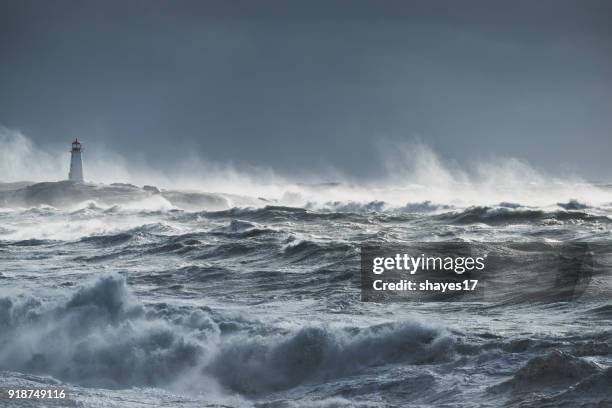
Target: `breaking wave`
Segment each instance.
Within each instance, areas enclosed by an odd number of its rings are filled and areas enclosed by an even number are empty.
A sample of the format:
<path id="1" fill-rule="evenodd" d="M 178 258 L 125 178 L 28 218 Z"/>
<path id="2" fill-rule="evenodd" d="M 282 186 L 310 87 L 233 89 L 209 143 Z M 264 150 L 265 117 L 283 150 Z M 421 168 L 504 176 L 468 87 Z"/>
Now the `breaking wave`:
<path id="1" fill-rule="evenodd" d="M 144 307 L 131 297 L 123 278 L 115 274 L 100 279 L 92 285 L 80 289 L 65 302 L 51 305 L 29 298 L 3 298 L 0 302 L 1 349 L 0 358 L 2 369 L 47 375 L 78 384 L 111 388 L 140 385 L 157 385 L 166 384 L 186 370 L 195 366 L 203 352 L 200 338 L 214 334 L 213 327 L 201 312 L 194 312 L 186 316 L 177 316 L 175 322 L 162 319 L 147 319 Z M 192 331 L 183 330 L 178 325 L 184 320 L 191 325 Z"/>
<path id="2" fill-rule="evenodd" d="M 50 376 L 76 384 L 106 388 L 125 388 L 135 386 L 171 386 L 179 379 L 189 377 L 189 383 L 204 384 L 212 380 L 231 392 L 250 394 L 286 389 L 311 381 L 356 374 L 377 366 L 399 363 L 416 364 L 433 364 L 449 361 L 454 354 L 455 337 L 444 329 L 413 322 L 385 324 L 362 328 L 334 328 L 326 326 L 305 327 L 294 332 L 266 327 L 265 334 L 251 335 L 261 323 L 241 323 L 246 331 L 230 329 L 226 318 L 216 315 L 207 308 L 185 309 L 164 304 L 145 306 L 132 297 L 124 278 L 119 275 L 107 275 L 79 289 L 63 301 L 52 303 L 21 296 L 0 298 L 0 369 Z"/>
<path id="3" fill-rule="evenodd" d="M 246 340 L 242 338 L 225 342 L 210 369 L 227 387 L 242 393 L 257 393 L 262 391 L 283 390 L 314 379 L 321 380 L 359 373 L 372 367 L 394 363 L 421 364 L 429 364 L 448 361 L 454 353 L 454 338 L 443 330 L 416 323 L 399 323 L 376 326 L 359 329 L 342 330 L 325 327 L 312 327 L 304 328 L 289 336 L 280 336 L 272 340 L 267 337 Z"/>

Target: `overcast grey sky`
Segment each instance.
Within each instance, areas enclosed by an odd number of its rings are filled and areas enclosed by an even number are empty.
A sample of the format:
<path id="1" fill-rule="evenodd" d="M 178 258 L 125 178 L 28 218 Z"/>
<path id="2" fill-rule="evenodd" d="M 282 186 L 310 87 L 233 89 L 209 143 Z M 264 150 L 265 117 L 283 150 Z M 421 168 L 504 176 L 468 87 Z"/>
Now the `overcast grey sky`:
<path id="1" fill-rule="evenodd" d="M 590 178 L 611 179 L 612 171 L 612 6 L 611 0 L 539 1 L 204 1 L 126 1 L 0 0 L 0 125 L 19 129 L 40 146 L 66 145 L 77 135 L 89 146 L 103 145 L 115 151 L 136 152 L 161 168 L 173 165 L 187 150 L 208 159 L 268 166 L 290 175 L 329 163 L 353 175 L 375 174 L 379 166 L 374 155 L 381 141 L 423 140 L 444 157 L 460 161 L 492 156 L 515 156 L 552 171 L 571 168 Z"/>

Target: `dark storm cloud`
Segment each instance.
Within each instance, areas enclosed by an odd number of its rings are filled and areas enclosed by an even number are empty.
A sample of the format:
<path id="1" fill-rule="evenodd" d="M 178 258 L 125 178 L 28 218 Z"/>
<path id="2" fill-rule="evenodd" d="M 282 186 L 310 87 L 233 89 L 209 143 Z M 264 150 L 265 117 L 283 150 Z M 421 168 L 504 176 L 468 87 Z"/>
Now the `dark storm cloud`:
<path id="1" fill-rule="evenodd" d="M 189 151 L 208 158 L 268 166 L 287 172 L 297 172 L 328 163 L 355 174 L 367 174 L 379 168 L 372 155 L 381 140 L 399 141 L 418 137 L 446 157 L 465 161 L 489 155 L 514 155 L 551 169 L 568 166 L 592 178 L 608 178 L 612 171 L 609 157 L 612 145 L 612 3 L 608 1 L 282 1 L 0 1 L 0 124 L 20 129 L 40 145 L 59 145 L 78 135 L 90 145 L 134 152 L 161 166 L 170 166 Z"/>

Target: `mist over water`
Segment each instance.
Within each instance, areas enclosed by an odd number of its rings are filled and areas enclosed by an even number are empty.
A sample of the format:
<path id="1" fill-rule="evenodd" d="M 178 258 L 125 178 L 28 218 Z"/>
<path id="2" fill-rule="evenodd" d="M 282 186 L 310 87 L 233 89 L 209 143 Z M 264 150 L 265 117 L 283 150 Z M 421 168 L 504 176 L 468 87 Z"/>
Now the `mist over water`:
<path id="1" fill-rule="evenodd" d="M 385 208 L 397 208 L 409 203 L 430 202 L 464 207 L 472 205 L 493 205 L 504 202 L 533 206 L 548 206 L 578 198 L 586 204 L 595 206 L 612 203 L 612 194 L 604 188 L 594 185 L 574 174 L 555 176 L 538 170 L 519 158 L 493 157 L 466 164 L 447 160 L 439 156 L 427 145 L 419 141 L 401 144 L 383 143 L 373 157 L 383 170 L 380 175 L 373 175 L 368 178 L 354 178 L 333 167 L 333 163 L 323 171 L 289 177 L 276 172 L 272 169 L 243 166 L 238 163 L 218 163 L 187 154 L 184 160 L 168 169 L 157 168 L 149 164 L 138 154 L 128 155 L 92 145 L 85 140 L 84 169 L 86 181 L 94 183 L 131 183 L 137 185 L 153 185 L 161 188 L 235 194 L 265 198 L 281 205 L 310 206 L 320 208 L 326 205 L 350 202 L 364 203 L 383 202 Z M 18 131 L 1 127 L 0 132 L 0 173 L 3 182 L 32 181 L 59 181 L 67 178 L 69 155 L 67 150 L 48 151 L 34 145 L 29 138 Z"/>

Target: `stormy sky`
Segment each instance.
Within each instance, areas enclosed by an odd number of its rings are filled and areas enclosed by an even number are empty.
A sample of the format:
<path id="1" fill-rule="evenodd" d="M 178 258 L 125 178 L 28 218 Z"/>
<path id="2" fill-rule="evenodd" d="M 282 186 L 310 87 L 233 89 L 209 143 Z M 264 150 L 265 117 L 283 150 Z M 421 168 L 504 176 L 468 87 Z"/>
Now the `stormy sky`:
<path id="1" fill-rule="evenodd" d="M 160 168 L 169 167 L 189 154 L 217 161 L 268 167 L 289 175 L 331 166 L 356 176 L 373 175 L 381 168 L 378 152 L 408 140 L 421 139 L 445 159 L 467 162 L 489 157 L 514 156 L 550 171 L 572 170 L 592 179 L 612 179 L 612 2 L 606 0 L 504 1 L 330 1 L 158 1 L 63 1 L 0 0 L 0 125 L 24 132 L 37 146 L 65 146 L 77 135 L 90 149 L 98 146 L 140 157 Z"/>

